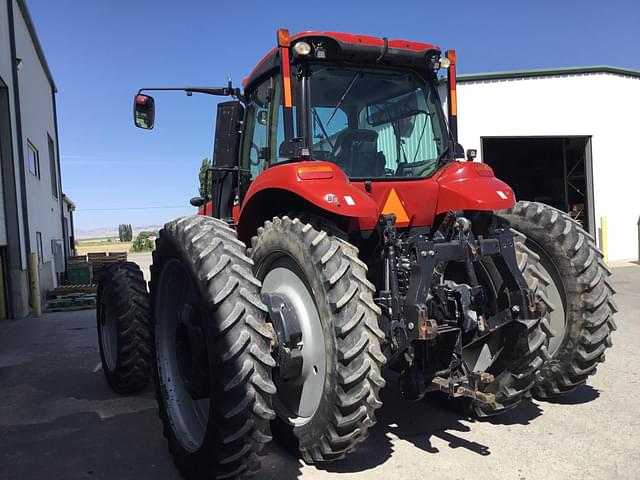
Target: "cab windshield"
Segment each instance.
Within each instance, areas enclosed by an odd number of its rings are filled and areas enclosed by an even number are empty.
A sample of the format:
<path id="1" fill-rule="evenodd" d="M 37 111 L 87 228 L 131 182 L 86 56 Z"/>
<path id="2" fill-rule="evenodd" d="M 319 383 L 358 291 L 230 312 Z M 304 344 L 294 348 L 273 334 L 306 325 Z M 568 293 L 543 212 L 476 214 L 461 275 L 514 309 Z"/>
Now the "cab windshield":
<path id="1" fill-rule="evenodd" d="M 447 131 L 439 101 L 434 87 L 413 73 L 363 68 L 350 68 L 320 65 L 312 65 L 310 71 L 311 122 L 312 130 L 311 154 L 313 159 L 333 162 L 340 166 L 349 177 L 366 179 L 387 178 L 428 177 L 437 169 L 438 160 L 444 154 L 448 144 Z"/>

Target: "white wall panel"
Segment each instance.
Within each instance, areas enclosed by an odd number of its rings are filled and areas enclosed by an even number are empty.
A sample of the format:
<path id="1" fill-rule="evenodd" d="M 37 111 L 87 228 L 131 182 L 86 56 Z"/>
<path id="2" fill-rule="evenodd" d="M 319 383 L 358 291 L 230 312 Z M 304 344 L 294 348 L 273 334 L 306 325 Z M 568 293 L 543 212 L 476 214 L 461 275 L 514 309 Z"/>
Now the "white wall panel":
<path id="1" fill-rule="evenodd" d="M 459 138 L 464 147 L 477 149 L 481 159 L 481 138 L 489 136 L 592 136 L 594 203 L 596 224 L 602 216 L 607 216 L 609 233 L 609 259 L 616 260 L 636 258 L 638 253 L 637 224 L 640 213 L 640 151 L 634 143 L 640 132 L 640 78 L 609 73 L 594 73 L 518 79 L 460 82 L 458 88 Z"/>

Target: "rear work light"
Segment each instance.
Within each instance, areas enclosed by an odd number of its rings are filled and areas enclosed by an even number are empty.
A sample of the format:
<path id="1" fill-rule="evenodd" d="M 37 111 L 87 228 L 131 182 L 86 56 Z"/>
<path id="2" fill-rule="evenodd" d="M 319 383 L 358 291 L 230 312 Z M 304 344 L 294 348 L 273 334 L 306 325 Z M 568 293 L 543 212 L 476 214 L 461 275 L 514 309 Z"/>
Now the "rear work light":
<path id="1" fill-rule="evenodd" d="M 297 55 L 304 56 L 309 55 L 311 52 L 311 46 L 309 43 L 302 41 L 295 43 L 293 49 Z"/>
<path id="2" fill-rule="evenodd" d="M 333 177 L 333 172 L 332 168 L 328 165 L 311 165 L 307 166 L 301 166 L 297 168 L 297 174 L 300 180 L 308 180 L 325 179 L 329 179 Z"/>

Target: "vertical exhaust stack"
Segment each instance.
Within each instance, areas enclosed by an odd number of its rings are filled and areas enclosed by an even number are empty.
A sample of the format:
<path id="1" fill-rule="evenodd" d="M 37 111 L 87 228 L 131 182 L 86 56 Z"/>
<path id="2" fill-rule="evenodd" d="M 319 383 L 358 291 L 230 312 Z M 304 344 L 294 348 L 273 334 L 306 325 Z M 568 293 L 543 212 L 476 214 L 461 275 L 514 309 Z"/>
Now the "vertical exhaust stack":
<path id="1" fill-rule="evenodd" d="M 448 50 L 446 53 L 446 57 L 450 63 L 448 70 L 447 82 L 448 90 L 448 117 L 450 129 L 454 142 L 458 143 L 457 106 L 457 95 L 456 72 L 456 64 L 457 58 L 455 50 Z"/>

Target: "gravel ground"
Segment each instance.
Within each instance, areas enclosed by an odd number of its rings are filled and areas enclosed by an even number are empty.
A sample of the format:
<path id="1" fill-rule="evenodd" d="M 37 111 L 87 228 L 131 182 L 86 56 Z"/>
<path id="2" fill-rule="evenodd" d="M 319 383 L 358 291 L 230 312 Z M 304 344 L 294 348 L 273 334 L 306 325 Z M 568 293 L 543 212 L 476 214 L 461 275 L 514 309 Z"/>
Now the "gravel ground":
<path id="1" fill-rule="evenodd" d="M 613 280 L 618 292 L 618 330 L 614 335 L 614 347 L 589 384 L 555 402 L 528 401 L 503 417 L 482 421 L 467 420 L 442 407 L 425 401 L 410 404 L 399 399 L 393 378 L 384 393 L 385 404 L 378 416 L 379 422 L 362 448 L 344 461 L 320 469 L 304 465 L 271 444 L 258 479 L 416 479 L 493 478 L 505 479 L 572 478 L 637 478 L 640 467 L 640 403 L 634 398 L 640 391 L 639 349 L 640 323 L 636 321 L 640 303 L 640 266 L 615 267 Z M 99 366 L 94 311 L 46 314 L 42 318 L 0 322 L 0 479 L 178 479 L 162 437 L 151 390 L 137 396 L 119 397 L 108 390 Z M 130 256 L 147 268 L 151 255 Z"/>

